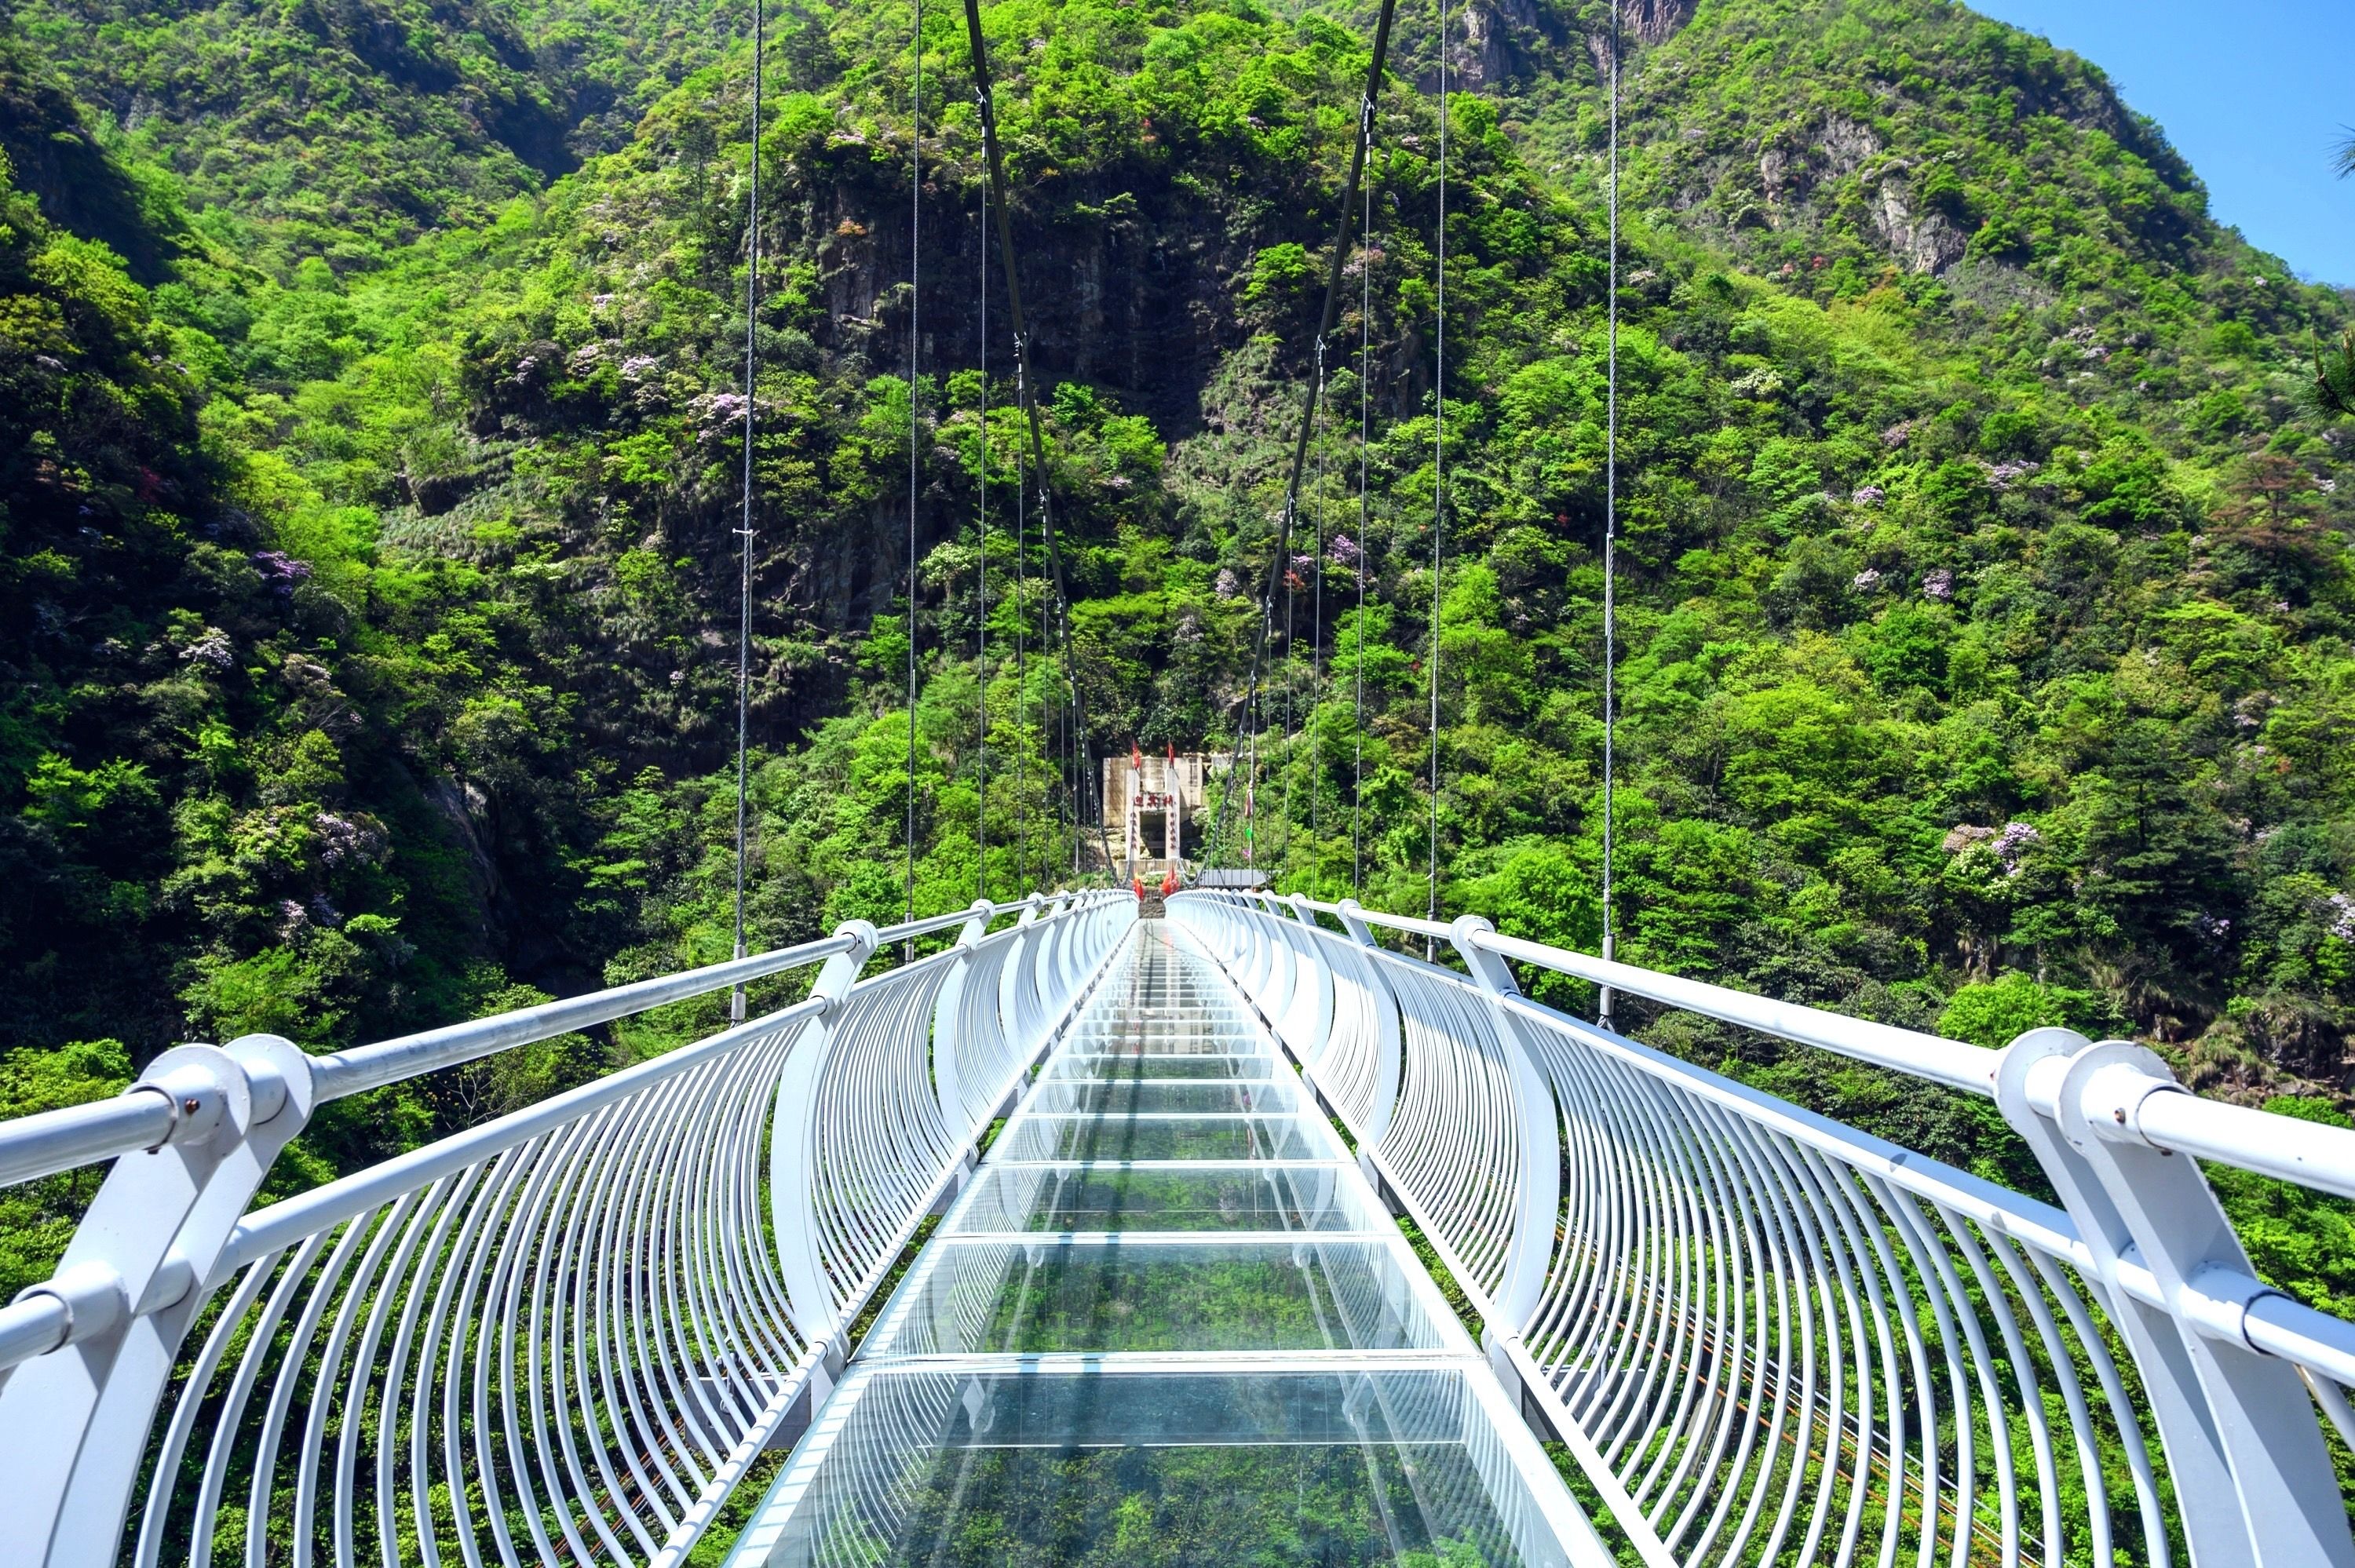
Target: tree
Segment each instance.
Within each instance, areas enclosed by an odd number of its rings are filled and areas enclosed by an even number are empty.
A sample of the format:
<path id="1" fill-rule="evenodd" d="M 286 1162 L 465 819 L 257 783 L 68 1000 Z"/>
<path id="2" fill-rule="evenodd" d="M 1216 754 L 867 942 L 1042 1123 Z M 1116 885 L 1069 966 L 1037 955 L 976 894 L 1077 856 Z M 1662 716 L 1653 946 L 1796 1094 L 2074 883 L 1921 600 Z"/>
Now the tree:
<path id="1" fill-rule="evenodd" d="M 2344 334 L 2335 350 L 2318 350 L 2316 357 L 2316 401 L 2324 412 L 2355 416 L 2355 329 Z M 2333 160 L 2334 169 L 2340 178 L 2355 177 L 2355 128 L 2349 128 L 2350 134 L 2339 143 Z"/>
<path id="2" fill-rule="evenodd" d="M 2355 415 L 2355 330 L 2344 334 L 2335 348 L 2318 349 L 2315 359 L 2315 400 L 2322 411 L 2332 414 Z M 2355 155 L 2355 142 L 2350 142 L 2350 155 Z"/>

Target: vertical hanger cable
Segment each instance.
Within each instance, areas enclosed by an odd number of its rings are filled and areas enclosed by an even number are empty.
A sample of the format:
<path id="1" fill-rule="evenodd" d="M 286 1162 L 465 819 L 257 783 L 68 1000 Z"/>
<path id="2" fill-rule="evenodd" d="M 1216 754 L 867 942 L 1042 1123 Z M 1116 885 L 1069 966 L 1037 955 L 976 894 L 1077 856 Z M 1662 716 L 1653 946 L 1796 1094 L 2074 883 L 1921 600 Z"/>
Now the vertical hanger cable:
<path id="1" fill-rule="evenodd" d="M 1316 725 L 1321 685 L 1323 598 L 1326 545 L 1325 486 L 1328 476 L 1328 454 L 1321 440 L 1318 447 L 1318 482 L 1314 511 L 1315 543 L 1312 556 L 1312 634 L 1306 712 L 1309 751 L 1307 782 L 1309 811 L 1309 880 L 1312 895 L 1322 893 L 1319 877 L 1321 768 L 1321 736 Z M 1323 432 L 1326 409 L 1323 343 L 1318 344 L 1316 406 L 1318 429 Z"/>
<path id="2" fill-rule="evenodd" d="M 921 423 L 919 402 L 921 216 L 921 151 L 922 81 L 922 0 L 914 0 L 913 55 L 914 58 L 911 148 L 911 281 L 908 379 L 910 420 L 908 538 L 907 542 L 906 702 L 907 710 L 905 919 L 914 920 L 914 891 L 917 770 L 917 657 L 919 455 Z M 903 957 L 913 959 L 913 940 L 905 945 Z"/>
<path id="3" fill-rule="evenodd" d="M 996 224 L 1001 267 L 1008 295 L 1008 321 L 1014 346 L 1018 401 L 1026 418 L 1029 464 L 1040 500 L 1042 541 L 1045 547 L 1050 582 L 1049 602 L 1044 610 L 1060 620 L 1066 694 L 1066 727 L 1071 756 L 1083 765 L 1085 716 L 1077 673 L 1067 577 L 1053 520 L 1051 494 L 1045 462 L 1043 430 L 1033 379 L 1032 346 L 1025 326 L 1018 270 L 1015 265 L 1009 207 L 978 0 L 966 0 L 965 8 L 970 58 Z M 1071 793 L 1073 874 L 1079 871 L 1079 800 Z M 1114 863 L 1100 809 L 1096 824 L 1100 849 L 1108 874 Z"/>
<path id="4" fill-rule="evenodd" d="M 1613 0 L 1609 90 L 1609 126 L 1606 386 L 1606 504 L 1604 551 L 1604 660 L 1603 856 L 1601 916 L 1602 955 L 1607 961 L 1615 956 L 1615 931 L 1613 917 L 1614 889 L 1615 736 L 1615 548 L 1619 232 L 1619 118 L 1621 75 L 1621 2 Z M 1600 990 L 1598 1021 L 1605 1028 L 1611 1026 L 1614 997 L 1610 987 Z"/>
<path id="5" fill-rule="evenodd" d="M 756 0 L 746 237 L 747 259 L 742 512 L 740 529 L 740 619 L 737 720 L 733 953 L 738 959 L 745 957 L 745 884 L 747 847 L 749 687 L 749 634 L 754 495 L 754 440 L 756 423 L 760 146 L 765 19 L 764 0 Z M 746 989 L 740 984 L 731 991 L 730 1021 L 741 1022 L 746 1015 Z"/>
<path id="6" fill-rule="evenodd" d="M 1319 353 L 1332 331 L 1340 282 L 1348 250 L 1350 219 L 1370 147 L 1377 96 L 1383 82 L 1388 44 L 1394 16 L 1395 0 L 1382 0 L 1360 103 L 1359 131 L 1341 201 L 1320 322 L 1314 340 Z M 1296 514 L 1317 389 L 1309 384 L 1292 459 L 1279 535 L 1261 603 L 1263 614 L 1253 644 L 1241 723 L 1237 734 L 1237 768 L 1241 762 L 1252 715 L 1258 711 L 1262 681 L 1269 652 L 1275 593 L 1287 568 L 1292 525 Z M 1207 842 L 1206 858 L 1221 853 L 1226 842 L 1223 831 L 1232 788 L 1224 791 Z"/>
<path id="7" fill-rule="evenodd" d="M 1352 826 L 1352 896 L 1362 895 L 1362 818 L 1366 586 L 1369 536 L 1369 454 L 1370 429 L 1370 281 L 1372 267 L 1372 182 L 1369 179 L 1365 190 L 1360 249 L 1361 276 L 1360 424 L 1359 451 L 1359 530 L 1353 566 L 1356 581 L 1356 638 L 1354 687 Z"/>
<path id="8" fill-rule="evenodd" d="M 1427 918 L 1437 919 L 1441 779 L 1440 747 L 1441 579 L 1443 567 L 1444 501 L 1445 238 L 1449 136 L 1447 36 L 1447 0 L 1439 0 L 1439 150 L 1436 270 L 1434 416 L 1434 493 L 1431 561 L 1432 592 L 1428 649 L 1430 807 L 1428 848 Z M 1426 937 L 1426 958 L 1435 956 L 1435 942 Z"/>
<path id="9" fill-rule="evenodd" d="M 1027 790 L 1027 761 L 1028 757 L 1027 649 L 1027 481 L 1018 454 L 1016 468 L 1017 501 L 1017 536 L 1014 552 L 1015 568 L 1014 624 L 1016 682 L 1016 800 L 1017 855 L 1018 895 L 1027 898 L 1031 891 L 1028 838 L 1029 810 Z M 1040 742 L 1043 760 L 1043 717 Z"/>
<path id="10" fill-rule="evenodd" d="M 989 726 L 987 646 L 988 587 L 987 524 L 988 431 L 987 331 L 988 249 L 986 243 L 980 247 L 978 427 L 976 441 L 977 609 L 976 619 L 976 900 L 988 898 L 987 849 L 988 759 L 986 748 Z"/>
<path id="11" fill-rule="evenodd" d="M 1284 744 L 1280 754 L 1283 771 L 1283 788 L 1280 826 L 1283 833 L 1282 848 L 1274 853 L 1278 875 L 1289 870 L 1293 834 L 1295 759 L 1295 697 L 1297 678 L 1296 659 L 1296 600 L 1299 575 L 1292 556 L 1291 517 L 1287 517 L 1280 559 L 1283 568 L 1284 617 L 1282 630 L 1284 659 L 1282 666 Z M 1313 400 L 1308 426 L 1313 426 Z"/>

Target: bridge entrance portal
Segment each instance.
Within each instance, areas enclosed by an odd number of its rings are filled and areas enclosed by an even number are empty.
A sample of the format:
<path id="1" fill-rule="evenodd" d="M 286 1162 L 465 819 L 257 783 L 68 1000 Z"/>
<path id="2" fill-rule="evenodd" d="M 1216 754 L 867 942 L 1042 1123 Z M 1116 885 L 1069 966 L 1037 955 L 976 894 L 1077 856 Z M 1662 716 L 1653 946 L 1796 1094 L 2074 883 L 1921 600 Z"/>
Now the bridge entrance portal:
<path id="1" fill-rule="evenodd" d="M 1134 746 L 1126 756 L 1107 756 L 1101 762 L 1104 821 L 1117 862 L 1112 869 L 1120 882 L 1157 883 L 1172 870 L 1183 874 L 1184 862 L 1199 853 L 1208 779 L 1231 764 L 1230 755 L 1218 753 L 1178 753 L 1166 747 L 1164 756 L 1151 756 Z"/>

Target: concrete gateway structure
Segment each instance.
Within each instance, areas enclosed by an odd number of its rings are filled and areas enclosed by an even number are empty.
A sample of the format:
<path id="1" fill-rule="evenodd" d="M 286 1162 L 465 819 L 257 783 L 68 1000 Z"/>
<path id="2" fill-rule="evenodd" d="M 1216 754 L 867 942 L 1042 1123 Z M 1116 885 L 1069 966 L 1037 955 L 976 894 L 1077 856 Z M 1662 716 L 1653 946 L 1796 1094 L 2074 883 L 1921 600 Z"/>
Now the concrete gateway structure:
<path id="1" fill-rule="evenodd" d="M 1167 748 L 1157 757 L 1133 747 L 1127 754 L 1107 755 L 1101 761 L 1101 797 L 1106 830 L 1119 826 L 1113 852 L 1120 858 L 1114 869 L 1119 880 L 1156 882 L 1200 847 L 1200 818 L 1207 807 L 1207 781 L 1231 766 L 1231 756 L 1221 753 L 1177 753 Z"/>

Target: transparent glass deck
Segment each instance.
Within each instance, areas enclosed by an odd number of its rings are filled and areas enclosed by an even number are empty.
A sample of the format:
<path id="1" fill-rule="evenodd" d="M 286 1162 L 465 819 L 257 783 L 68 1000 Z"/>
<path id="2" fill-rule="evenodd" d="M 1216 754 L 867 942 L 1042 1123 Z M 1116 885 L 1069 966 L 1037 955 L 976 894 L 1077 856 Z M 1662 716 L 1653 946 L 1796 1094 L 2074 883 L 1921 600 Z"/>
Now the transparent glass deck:
<path id="1" fill-rule="evenodd" d="M 730 1568 L 867 1565 L 1390 1564 L 1427 1568 L 1597 1562 L 1599 1545 L 1493 1376 L 1291 1068 L 1219 969 L 1164 923 L 1146 922 L 1082 1009 L 735 1546 Z"/>

